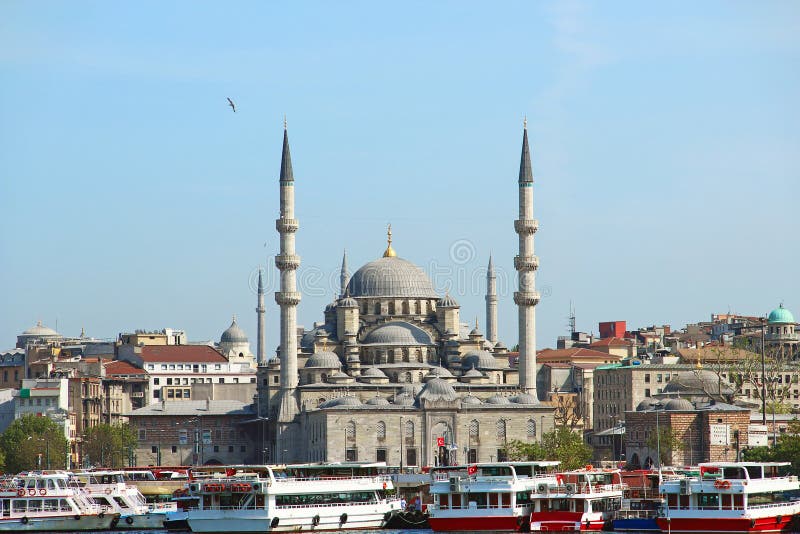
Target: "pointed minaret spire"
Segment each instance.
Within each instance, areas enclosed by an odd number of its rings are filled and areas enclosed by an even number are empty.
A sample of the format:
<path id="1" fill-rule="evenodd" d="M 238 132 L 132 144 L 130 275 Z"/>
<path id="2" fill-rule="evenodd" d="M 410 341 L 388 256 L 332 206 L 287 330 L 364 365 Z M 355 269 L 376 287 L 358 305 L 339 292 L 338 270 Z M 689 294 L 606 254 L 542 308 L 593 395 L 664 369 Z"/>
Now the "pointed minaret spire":
<path id="1" fill-rule="evenodd" d="M 345 248 L 343 255 L 341 270 L 340 275 L 340 297 L 344 297 L 347 292 L 347 286 L 350 276 L 348 269 L 347 262 L 347 254 Z"/>
<path id="2" fill-rule="evenodd" d="M 519 175 L 519 183 L 533 183 L 533 177 L 530 152 L 528 140 L 527 125 L 527 117 L 524 120 L 524 126 L 523 141 Z"/>
<path id="3" fill-rule="evenodd" d="M 527 132 L 527 119 L 524 123 L 523 141 L 518 184 L 519 188 L 519 217 L 514 223 L 516 233 L 519 235 L 519 253 L 514 259 L 515 268 L 518 272 L 518 291 L 514 293 L 514 300 L 518 308 L 519 342 L 519 383 L 522 391 L 536 396 L 536 342 L 535 307 L 541 298 L 535 288 L 535 273 L 539 263 L 538 259 L 534 254 L 534 235 L 538 228 L 538 223 L 533 217 L 533 178 Z"/>
<path id="4" fill-rule="evenodd" d="M 284 116 L 284 133 L 283 140 L 282 157 L 280 171 L 280 182 L 294 182 L 290 151 L 288 137 L 286 118 Z"/>
<path id="5" fill-rule="evenodd" d="M 487 272 L 486 308 L 486 314 L 487 340 L 494 344 L 498 342 L 497 333 L 497 306 L 498 300 L 496 288 L 496 277 L 494 268 L 492 255 L 490 255 Z"/>
<path id="6" fill-rule="evenodd" d="M 257 314 L 257 364 L 263 366 L 267 364 L 265 356 L 265 314 L 264 289 L 263 282 L 262 271 L 259 267 L 258 277 L 257 298 L 257 306 L 256 310 Z"/>

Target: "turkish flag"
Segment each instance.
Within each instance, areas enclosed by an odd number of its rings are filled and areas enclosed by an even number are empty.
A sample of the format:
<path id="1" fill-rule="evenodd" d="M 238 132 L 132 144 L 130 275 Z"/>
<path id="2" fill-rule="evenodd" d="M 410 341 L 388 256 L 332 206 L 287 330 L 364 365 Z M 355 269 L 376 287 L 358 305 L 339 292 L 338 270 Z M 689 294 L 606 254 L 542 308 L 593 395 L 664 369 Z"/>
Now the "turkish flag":
<path id="1" fill-rule="evenodd" d="M 468 475 L 472 475 L 476 473 L 477 471 L 477 466 L 473 465 L 469 465 L 467 470 L 468 474 Z"/>
<path id="2" fill-rule="evenodd" d="M 443 437 L 437 437 L 437 445 L 438 447 L 442 447 L 445 446 L 445 442 Z"/>

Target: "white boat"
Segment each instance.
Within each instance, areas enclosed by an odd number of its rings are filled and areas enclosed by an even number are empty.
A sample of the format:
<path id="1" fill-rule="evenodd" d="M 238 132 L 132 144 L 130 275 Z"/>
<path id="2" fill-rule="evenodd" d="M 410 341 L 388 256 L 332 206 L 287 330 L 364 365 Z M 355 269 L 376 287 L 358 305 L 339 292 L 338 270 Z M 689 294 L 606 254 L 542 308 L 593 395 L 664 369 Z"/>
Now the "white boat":
<path id="1" fill-rule="evenodd" d="M 136 486 L 127 484 L 124 475 L 121 471 L 92 471 L 76 474 L 76 477 L 96 503 L 111 512 L 119 514 L 120 518 L 117 528 L 124 529 L 158 529 L 163 528 L 167 512 L 174 511 L 178 508 L 172 503 L 148 504 Z"/>
<path id="2" fill-rule="evenodd" d="M 6 478 L 0 481 L 0 531 L 75 531 L 108 530 L 114 528 L 119 519 L 119 514 L 110 512 L 94 503 L 88 493 L 71 481 L 68 472 L 58 473 L 28 473 Z"/>
<path id="3" fill-rule="evenodd" d="M 792 532 L 792 517 L 800 513 L 800 501 L 790 495 L 800 490 L 799 477 L 787 475 L 790 463 L 731 462 L 699 463 L 700 476 L 677 479 L 665 478 L 660 485 L 660 492 L 666 495 L 666 508 L 656 522 L 663 532 L 691 532 L 740 533 L 763 532 Z"/>
<path id="4" fill-rule="evenodd" d="M 527 530 L 532 507 L 530 496 L 540 486 L 557 485 L 555 470 L 560 463 L 553 461 L 534 462 L 503 462 L 432 468 L 430 491 L 434 502 L 426 508 L 429 514 L 428 522 L 433 531 L 486 531 L 490 532 Z"/>
<path id="5" fill-rule="evenodd" d="M 189 481 L 189 494 L 198 497 L 198 507 L 187 511 L 187 522 L 192 532 L 255 532 L 355 530 L 381 528 L 401 507 L 399 497 L 386 495 L 393 490 L 392 478 L 378 472 L 384 464 L 312 464 L 277 466 L 217 466 L 219 473 Z M 200 469 L 191 476 L 209 475 Z"/>
<path id="6" fill-rule="evenodd" d="M 546 531 L 599 531 L 610 525 L 615 511 L 620 510 L 623 492 L 628 487 L 622 483 L 620 469 L 595 469 L 590 464 L 584 468 L 557 474 L 557 484 L 540 484 L 531 495 L 533 510 L 530 517 L 530 528 L 531 532 Z"/>

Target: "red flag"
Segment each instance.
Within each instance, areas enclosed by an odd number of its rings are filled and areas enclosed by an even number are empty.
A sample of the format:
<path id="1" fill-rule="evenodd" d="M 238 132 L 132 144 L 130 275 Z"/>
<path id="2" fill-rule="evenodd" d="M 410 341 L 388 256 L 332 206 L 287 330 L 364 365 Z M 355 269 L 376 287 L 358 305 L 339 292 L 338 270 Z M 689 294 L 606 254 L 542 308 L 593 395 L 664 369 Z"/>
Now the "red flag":
<path id="1" fill-rule="evenodd" d="M 445 442 L 443 437 L 437 437 L 437 445 L 438 447 L 442 447 L 445 446 Z"/>
<path id="2" fill-rule="evenodd" d="M 476 473 L 477 471 L 477 466 L 473 465 L 469 465 L 467 470 L 468 474 L 468 475 L 472 475 Z"/>
<path id="3" fill-rule="evenodd" d="M 232 468 L 226 468 L 225 472 L 226 476 L 231 477 L 235 475 L 236 473 L 236 469 Z"/>

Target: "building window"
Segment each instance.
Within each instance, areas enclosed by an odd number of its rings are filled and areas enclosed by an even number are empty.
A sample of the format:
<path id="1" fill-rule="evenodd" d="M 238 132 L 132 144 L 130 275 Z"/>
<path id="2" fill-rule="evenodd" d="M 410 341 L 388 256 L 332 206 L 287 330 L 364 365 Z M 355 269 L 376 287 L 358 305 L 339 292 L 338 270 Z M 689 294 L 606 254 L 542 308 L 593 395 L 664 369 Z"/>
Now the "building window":
<path id="1" fill-rule="evenodd" d="M 379 448 L 377 449 L 376 450 L 376 462 L 386 462 L 387 454 L 387 450 L 384 448 Z"/>
<path id="2" fill-rule="evenodd" d="M 185 399 L 189 399 L 190 397 L 190 389 L 184 389 L 183 392 L 184 392 L 183 395 Z"/>
<path id="3" fill-rule="evenodd" d="M 346 424 L 345 431 L 345 438 L 347 443 L 354 443 L 356 440 L 356 426 L 354 421 L 350 421 Z"/>
<path id="4" fill-rule="evenodd" d="M 648 373 L 647 372 L 644 376 L 644 382 L 646 383 L 650 383 L 650 374 Z"/>
<path id="5" fill-rule="evenodd" d="M 222 377 L 221 376 L 218 380 L 219 383 L 221 384 L 225 383 L 225 379 Z"/>
<path id="6" fill-rule="evenodd" d="M 171 370 L 175 370 L 175 364 L 169 364 L 168 369 Z"/>
<path id="7" fill-rule="evenodd" d="M 154 389 L 153 394 L 153 396 L 155 399 L 159 399 L 160 397 L 160 389 Z"/>
<path id="8" fill-rule="evenodd" d="M 158 378 L 154 378 L 153 381 L 154 385 L 160 385 L 160 379 Z"/>
<path id="9" fill-rule="evenodd" d="M 233 453 L 234 451 L 234 447 L 233 445 L 229 445 L 228 447 L 228 451 L 229 453 Z"/>
<path id="10" fill-rule="evenodd" d="M 379 421 L 376 426 L 376 435 L 377 439 L 381 441 L 385 440 L 386 436 L 386 425 L 383 421 Z"/>
<path id="11" fill-rule="evenodd" d="M 531 419 L 530 418 L 527 422 L 526 431 L 527 437 L 530 441 L 536 438 L 536 424 L 535 420 Z"/>
<path id="12" fill-rule="evenodd" d="M 171 447 L 171 451 L 173 454 L 177 453 L 177 446 L 173 445 Z"/>
<path id="13" fill-rule="evenodd" d="M 158 447 L 154 445 L 152 446 L 151 447 L 151 453 L 153 454 L 157 454 L 158 452 Z"/>
<path id="14" fill-rule="evenodd" d="M 349 462 L 353 462 L 357 461 L 357 450 L 355 447 L 351 447 L 346 449 L 345 454 L 345 460 Z"/>
<path id="15" fill-rule="evenodd" d="M 241 453 L 245 453 L 246 451 L 246 447 L 245 445 L 241 445 L 240 447 L 240 451 Z"/>
<path id="16" fill-rule="evenodd" d="M 469 435 L 470 441 L 478 441 L 479 435 L 479 422 L 476 420 L 472 420 L 469 424 Z"/>
<path id="17" fill-rule="evenodd" d="M 172 385 L 173 383 L 173 379 L 170 377 L 166 379 L 166 384 L 168 385 Z"/>
<path id="18" fill-rule="evenodd" d="M 648 388 L 644 390 L 644 393 L 645 397 L 650 397 L 651 395 L 651 390 Z"/>
<path id="19" fill-rule="evenodd" d="M 146 430 L 144 429 L 139 429 L 138 432 L 138 437 L 139 441 L 143 441 L 146 440 Z"/>
<path id="20" fill-rule="evenodd" d="M 496 426 L 497 438 L 502 440 L 506 439 L 506 421 L 503 419 L 497 421 Z"/>
<path id="21" fill-rule="evenodd" d="M 162 364 L 161 366 L 161 370 L 167 370 L 167 366 L 166 364 Z"/>
<path id="22" fill-rule="evenodd" d="M 221 370 L 221 364 L 215 364 L 214 367 L 215 370 Z"/>
<path id="23" fill-rule="evenodd" d="M 478 459 L 478 452 L 476 448 L 470 448 L 468 451 L 468 455 L 467 462 L 470 463 L 477 463 Z"/>
<path id="24" fill-rule="evenodd" d="M 219 447 L 218 445 L 214 445 L 213 450 L 216 453 L 220 452 L 219 451 Z"/>
<path id="25" fill-rule="evenodd" d="M 413 421 L 406 421 L 404 427 L 404 437 L 406 445 L 413 445 L 415 441 L 414 425 Z M 408 464 L 411 465 L 417 465 L 415 464 Z"/>
<path id="26" fill-rule="evenodd" d="M 418 465 L 417 456 L 417 448 L 407 448 L 406 451 L 406 464 L 409 466 L 414 466 Z"/>
<path id="27" fill-rule="evenodd" d="M 274 375 L 273 378 L 273 384 L 278 384 L 279 380 L 279 376 L 278 375 Z"/>

